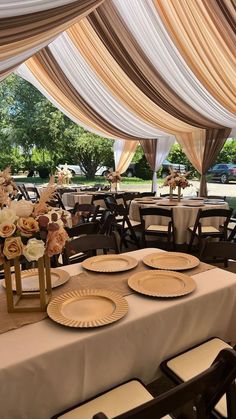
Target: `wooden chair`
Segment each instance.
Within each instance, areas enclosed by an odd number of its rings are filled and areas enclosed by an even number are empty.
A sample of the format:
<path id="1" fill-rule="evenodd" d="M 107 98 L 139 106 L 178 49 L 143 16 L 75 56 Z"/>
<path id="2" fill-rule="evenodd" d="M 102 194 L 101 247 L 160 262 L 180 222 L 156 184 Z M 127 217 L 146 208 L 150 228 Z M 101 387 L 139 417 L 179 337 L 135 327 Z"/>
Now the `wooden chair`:
<path id="1" fill-rule="evenodd" d="M 95 234 L 99 231 L 100 225 L 99 221 L 97 220 L 93 221 L 95 222 L 84 223 L 70 228 L 66 227 L 65 229 L 67 232 L 69 237 L 72 238 L 86 235 L 91 234 Z"/>
<path id="2" fill-rule="evenodd" d="M 186 383 L 202 374 L 206 369 L 211 368 L 216 357 L 221 358 L 221 354 L 229 354 L 233 354 L 232 361 L 232 371 L 233 373 L 230 379 L 225 386 L 223 383 L 228 378 L 221 376 L 222 388 L 219 384 L 218 389 L 215 389 L 211 396 L 211 400 L 209 404 L 209 413 L 212 409 L 214 417 L 219 418 L 227 418 L 231 419 L 236 418 L 236 387 L 234 373 L 236 369 L 236 353 L 229 344 L 218 338 L 212 338 L 169 359 L 164 361 L 160 366 L 165 375 L 175 384 Z M 209 390 L 211 392 L 210 387 Z"/>
<path id="3" fill-rule="evenodd" d="M 67 208 L 66 208 L 63 202 L 59 193 L 55 193 L 52 200 L 47 202 L 48 205 L 52 207 L 60 208 L 64 210 L 69 209 Z"/>
<path id="4" fill-rule="evenodd" d="M 228 235 L 227 240 L 230 241 L 235 241 L 236 243 L 236 212 L 235 214 L 234 212 L 233 217 L 231 217 L 229 223 L 227 227 Z"/>
<path id="5" fill-rule="evenodd" d="M 177 386 L 154 398 L 139 380 L 134 379 L 118 386 L 83 403 L 56 415 L 52 419 L 61 418 L 65 419 L 76 418 L 87 419 L 91 418 L 96 419 L 135 419 L 171 419 L 170 413 L 174 413 L 177 409 L 181 408 L 187 403 L 191 403 L 192 411 L 191 417 L 197 419 L 208 419 L 214 407 L 224 393 L 227 392 L 227 400 L 230 400 L 234 394 L 235 387 L 232 383 L 236 376 L 236 354 L 234 350 L 227 348 L 220 352 L 212 364 L 197 376 Z M 230 406 L 231 419 L 235 416 L 236 412 L 234 404 L 229 402 Z"/>
<path id="6" fill-rule="evenodd" d="M 152 236 L 163 237 L 167 239 L 167 243 L 168 247 L 175 249 L 175 229 L 173 217 L 173 209 L 159 208 L 139 208 L 140 214 L 142 237 L 142 242 L 144 247 L 147 247 L 148 243 L 146 240 L 146 236 Z M 145 218 L 148 216 L 155 216 L 164 217 L 167 222 L 167 225 L 161 224 L 152 224 L 147 227 L 146 226 Z"/>
<path id="7" fill-rule="evenodd" d="M 129 211 L 131 201 L 136 198 L 140 197 L 140 193 L 138 192 L 126 192 L 122 194 L 122 199 L 123 197 L 124 204 L 127 210 Z"/>
<path id="8" fill-rule="evenodd" d="M 40 197 L 40 195 L 38 191 L 37 187 L 33 186 L 29 186 L 24 184 L 22 186 L 23 190 L 24 188 L 26 199 L 29 200 L 34 203 L 38 201 Z"/>
<path id="9" fill-rule="evenodd" d="M 157 192 L 142 192 L 138 195 L 141 197 L 155 197 L 156 193 Z"/>
<path id="10" fill-rule="evenodd" d="M 218 238 L 221 240 L 227 240 L 227 227 L 231 216 L 233 211 L 232 209 L 224 209 L 218 208 L 216 209 L 211 209 L 205 210 L 199 209 L 194 226 L 190 226 L 188 229 L 191 234 L 190 242 L 189 243 L 188 250 L 191 251 L 194 240 L 196 237 L 198 240 L 198 245 L 200 249 L 202 239 L 207 237 Z M 217 228 L 211 225 L 202 225 L 202 220 L 209 218 L 215 218 L 213 217 L 221 218 L 225 218 L 224 223 Z"/>
<path id="11" fill-rule="evenodd" d="M 170 196 L 170 194 L 168 193 L 164 193 L 166 194 L 160 194 L 160 197 L 163 198 L 169 198 Z M 174 198 L 178 198 L 178 194 L 173 193 L 172 196 Z M 182 194 L 181 196 L 183 196 Z"/>
<path id="12" fill-rule="evenodd" d="M 73 210 L 71 211 L 73 215 L 77 215 L 79 220 L 79 222 L 85 223 L 92 221 L 92 222 L 95 221 L 98 215 L 99 209 L 99 205 L 86 204 L 82 204 L 76 203 Z"/>
<path id="13" fill-rule="evenodd" d="M 211 241 L 210 242 L 208 238 L 204 240 L 203 241 L 202 246 L 200 250 L 200 254 L 199 257 L 202 261 L 215 264 L 216 263 L 220 263 L 224 262 L 225 267 L 229 266 L 228 265 L 228 260 L 230 259 L 236 261 L 236 242 L 225 241 L 221 241 L 215 242 Z"/>
<path id="14" fill-rule="evenodd" d="M 100 224 L 99 233 L 101 234 L 110 235 L 114 229 L 116 222 L 114 215 L 108 210 L 105 210 L 102 215 L 100 220 Z"/>
<path id="15" fill-rule="evenodd" d="M 110 185 L 102 185 L 100 189 L 102 191 L 109 191 L 110 189 Z"/>
<path id="16" fill-rule="evenodd" d="M 76 238 L 66 243 L 64 251 L 62 255 L 63 263 L 65 265 L 81 262 L 87 258 L 93 256 L 97 254 L 97 250 L 103 250 L 103 253 L 106 254 L 108 250 L 112 250 L 116 253 L 119 253 L 119 241 L 117 235 L 113 232 L 110 237 L 102 234 L 91 234 L 84 236 Z"/>

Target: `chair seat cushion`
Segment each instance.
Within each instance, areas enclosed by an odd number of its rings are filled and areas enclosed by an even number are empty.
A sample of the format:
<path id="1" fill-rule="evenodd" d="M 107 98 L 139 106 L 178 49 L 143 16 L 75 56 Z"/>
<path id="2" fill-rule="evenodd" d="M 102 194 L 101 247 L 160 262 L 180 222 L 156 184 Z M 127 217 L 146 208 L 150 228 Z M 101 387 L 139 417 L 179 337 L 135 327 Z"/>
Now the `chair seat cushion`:
<path id="1" fill-rule="evenodd" d="M 220 230 L 216 228 L 213 226 L 202 226 L 202 231 L 203 235 L 205 233 L 220 233 Z M 194 227 L 192 225 L 191 227 L 190 225 L 189 230 L 193 231 Z M 198 235 L 198 231 L 197 230 L 195 234 Z"/>
<path id="2" fill-rule="evenodd" d="M 162 225 L 149 225 L 147 229 L 145 230 L 149 232 L 151 231 L 155 231 L 154 232 L 156 231 L 163 232 L 168 232 L 168 226 Z"/>
<path id="3" fill-rule="evenodd" d="M 66 413 L 59 416 L 60 418 L 71 419 L 76 419 L 80 418 L 87 419 L 91 419 L 95 414 L 99 412 L 103 412 L 109 419 L 121 414 L 136 407 L 153 399 L 152 395 L 148 391 L 140 382 L 136 380 L 132 380 L 109 391 L 102 395 L 97 397 L 90 401 Z M 165 416 L 165 419 L 171 419 L 170 416 Z"/>
<path id="4" fill-rule="evenodd" d="M 192 378 L 206 369 L 209 368 L 212 363 L 218 354 L 221 350 L 226 348 L 230 348 L 232 347 L 222 340 L 218 338 L 214 338 L 170 360 L 167 363 L 168 368 L 172 371 L 184 382 Z M 215 408 L 223 417 L 227 417 L 226 397 L 224 395 L 215 407 Z"/>
<path id="5" fill-rule="evenodd" d="M 227 229 L 232 231 L 232 229 L 233 231 L 236 225 L 236 223 L 234 222 L 230 222 L 227 227 Z"/>
<path id="6" fill-rule="evenodd" d="M 129 222 L 130 221 L 132 227 L 135 227 L 140 225 L 141 223 L 139 221 L 131 220 L 130 218 Z M 125 221 L 124 228 L 128 228 L 128 225 Z"/>

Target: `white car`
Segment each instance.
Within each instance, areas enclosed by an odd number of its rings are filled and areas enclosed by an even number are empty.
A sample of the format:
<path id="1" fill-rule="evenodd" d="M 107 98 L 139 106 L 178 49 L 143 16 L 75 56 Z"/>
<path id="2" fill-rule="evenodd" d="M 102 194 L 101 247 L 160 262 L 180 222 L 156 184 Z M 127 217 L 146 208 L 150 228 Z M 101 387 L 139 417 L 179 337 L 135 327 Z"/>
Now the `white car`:
<path id="1" fill-rule="evenodd" d="M 73 176 L 77 175 L 78 176 L 84 176 L 84 173 L 82 171 L 80 166 L 78 165 L 73 165 L 67 164 L 67 167 L 71 172 Z M 108 168 L 103 166 L 104 167 L 99 168 L 96 173 L 97 176 L 104 176 L 108 174 L 109 170 Z M 60 164 L 57 166 L 61 169 L 63 169 L 65 165 L 61 164 Z"/>

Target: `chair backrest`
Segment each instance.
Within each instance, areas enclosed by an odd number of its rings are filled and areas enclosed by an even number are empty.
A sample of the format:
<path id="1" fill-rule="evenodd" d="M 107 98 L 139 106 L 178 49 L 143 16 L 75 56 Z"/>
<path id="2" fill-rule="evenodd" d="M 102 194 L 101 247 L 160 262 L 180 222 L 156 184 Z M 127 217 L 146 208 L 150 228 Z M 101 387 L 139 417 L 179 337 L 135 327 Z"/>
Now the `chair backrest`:
<path id="1" fill-rule="evenodd" d="M 124 204 L 129 211 L 130 204 L 133 199 L 140 197 L 140 193 L 138 192 L 126 192 L 122 194 L 122 199 L 123 197 Z"/>
<path id="2" fill-rule="evenodd" d="M 95 234 L 98 232 L 100 224 L 98 220 L 96 220 L 93 222 L 85 223 L 77 225 L 78 226 L 72 227 L 70 228 L 66 227 L 66 230 L 70 238 L 82 236 L 81 235 Z"/>
<path id="3" fill-rule="evenodd" d="M 112 212 L 114 212 L 114 205 L 118 205 L 117 204 L 116 198 L 112 195 L 107 195 L 109 196 L 105 196 L 104 199 L 107 209 L 108 209 Z"/>
<path id="4" fill-rule="evenodd" d="M 110 185 L 102 185 L 100 189 L 100 190 L 109 191 L 110 189 Z"/>
<path id="5" fill-rule="evenodd" d="M 208 194 L 207 199 L 215 199 L 224 200 L 225 201 L 226 200 L 226 196 L 213 195 L 209 195 Z"/>
<path id="6" fill-rule="evenodd" d="M 114 232 L 109 236 L 101 234 L 90 234 L 86 236 L 79 237 L 70 241 L 66 243 L 65 248 L 63 254 L 63 263 L 66 264 L 76 263 L 85 259 L 92 256 L 96 255 L 96 251 L 102 249 L 106 254 L 108 250 L 112 250 L 116 253 L 119 253 L 119 241 L 116 233 Z M 78 255 L 79 259 L 75 257 Z"/>
<path id="7" fill-rule="evenodd" d="M 40 198 L 40 195 L 38 191 L 37 187 L 33 186 L 28 186 L 24 184 L 22 185 L 24 189 L 27 196 L 28 196 L 28 200 L 30 200 L 34 201 L 34 202 Z"/>
<path id="8" fill-rule="evenodd" d="M 154 197 L 156 194 L 156 192 L 141 192 L 139 195 L 139 196 L 144 197 L 149 197 L 147 196 L 151 197 Z"/>
<path id="9" fill-rule="evenodd" d="M 87 204 L 82 204 L 76 203 L 72 211 L 72 214 L 77 215 L 78 215 L 81 222 L 84 222 L 95 221 L 99 211 L 99 205 Z"/>
<path id="10" fill-rule="evenodd" d="M 205 241 L 204 239 L 200 252 L 200 259 L 203 260 L 211 262 L 217 262 L 217 259 L 222 262 L 222 259 L 231 259 L 236 261 L 236 242 L 224 241 L 214 242 L 207 239 Z"/>
<path id="11" fill-rule="evenodd" d="M 196 419 L 207 419 L 212 411 L 214 407 L 225 393 L 227 397 L 228 417 L 232 419 L 236 417 L 236 405 L 235 407 L 236 393 L 235 381 L 236 375 L 236 352 L 232 349 L 224 349 L 219 354 L 211 366 L 206 370 L 200 374 L 186 382 L 177 386 L 146 403 L 131 410 L 117 416 L 112 419 L 144 419 L 151 418 L 160 419 L 166 415 L 172 413 L 177 409 L 181 408 L 187 403 L 191 402 L 193 409 L 193 417 Z M 107 419 L 107 416 L 102 413 L 97 413 L 92 419 Z"/>
<path id="12" fill-rule="evenodd" d="M 173 222 L 173 211 L 172 207 L 171 209 L 155 207 L 147 207 L 145 208 L 139 208 L 141 223 L 144 222 L 145 222 L 144 217 L 146 216 L 153 215 L 165 217 L 170 218 Z"/>
<path id="13" fill-rule="evenodd" d="M 59 193 L 55 193 L 52 200 L 47 202 L 48 205 L 52 207 L 62 208 L 63 210 L 67 210 L 66 209 Z"/>
<path id="14" fill-rule="evenodd" d="M 160 197 L 165 198 L 166 197 L 170 197 L 170 194 L 168 193 L 164 193 L 166 194 L 160 194 Z M 174 194 L 173 192 L 172 197 L 176 197 L 177 199 L 178 195 L 179 194 Z"/>
<path id="15" fill-rule="evenodd" d="M 99 233 L 102 234 L 110 235 L 116 222 L 114 215 L 108 210 L 105 210 L 102 215 L 101 219 L 100 220 L 100 226 Z"/>

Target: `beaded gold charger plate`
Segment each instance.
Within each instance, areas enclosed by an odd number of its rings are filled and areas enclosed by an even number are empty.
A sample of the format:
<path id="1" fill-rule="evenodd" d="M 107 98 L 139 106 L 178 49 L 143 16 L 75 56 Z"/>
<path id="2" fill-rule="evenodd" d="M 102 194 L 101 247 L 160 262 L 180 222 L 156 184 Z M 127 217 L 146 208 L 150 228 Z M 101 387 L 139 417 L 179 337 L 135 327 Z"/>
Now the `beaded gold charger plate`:
<path id="1" fill-rule="evenodd" d="M 193 268 L 199 265 L 200 261 L 197 257 L 190 255 L 186 253 L 176 252 L 155 252 L 157 253 L 150 254 L 144 257 L 143 260 L 144 263 L 149 266 L 157 269 L 168 270 L 185 270 Z"/>
<path id="2" fill-rule="evenodd" d="M 138 262 L 135 258 L 125 255 L 109 254 L 111 255 L 102 255 L 96 256 L 89 258 L 82 262 L 82 267 L 86 269 L 91 271 L 108 273 L 109 272 L 119 272 L 128 270 L 132 269 L 137 266 Z"/>
<path id="3" fill-rule="evenodd" d="M 22 290 L 28 292 L 39 291 L 38 269 L 29 269 L 31 270 L 26 270 L 21 272 L 22 284 Z M 70 276 L 71 275 L 67 272 L 61 269 L 56 269 L 52 268 L 50 269 L 51 273 L 51 278 L 52 288 L 58 287 L 59 286 L 65 283 L 69 280 Z M 13 291 L 16 291 L 15 275 L 13 273 L 12 275 L 12 287 Z M 3 287 L 6 287 L 5 280 L 2 280 L 1 283 Z"/>
<path id="4" fill-rule="evenodd" d="M 82 290 L 79 290 L 68 292 L 57 297 L 50 302 L 47 308 L 47 312 L 49 317 L 56 322 L 66 326 L 78 328 L 89 328 L 102 326 L 116 321 L 125 316 L 128 311 L 128 303 L 120 294 L 109 290 L 101 290 L 86 289 Z"/>
<path id="5" fill-rule="evenodd" d="M 164 271 L 151 270 L 139 272 L 133 275 L 128 279 L 128 286 L 137 292 L 148 296 L 169 298 L 170 297 L 178 297 L 186 295 L 194 291 L 196 287 L 195 281 L 190 277 L 184 274 L 178 272 L 172 271 Z"/>

